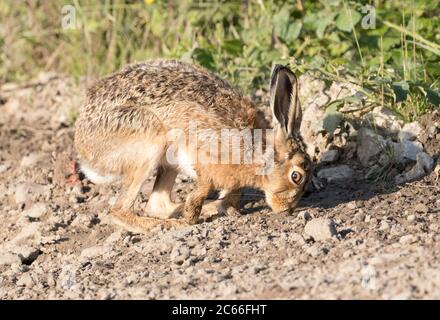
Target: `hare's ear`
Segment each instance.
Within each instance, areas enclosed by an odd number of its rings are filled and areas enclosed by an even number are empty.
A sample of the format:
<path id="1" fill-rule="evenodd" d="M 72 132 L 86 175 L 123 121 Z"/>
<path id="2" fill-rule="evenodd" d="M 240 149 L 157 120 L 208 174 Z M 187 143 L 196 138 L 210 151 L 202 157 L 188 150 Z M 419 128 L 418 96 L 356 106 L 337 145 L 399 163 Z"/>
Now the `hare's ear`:
<path id="1" fill-rule="evenodd" d="M 298 82 L 296 76 L 288 67 L 276 64 L 272 72 L 270 91 L 270 101 L 273 114 L 282 129 L 284 129 L 286 134 L 289 136 L 295 132 L 299 131 L 301 122 L 302 114 L 298 94 Z"/>

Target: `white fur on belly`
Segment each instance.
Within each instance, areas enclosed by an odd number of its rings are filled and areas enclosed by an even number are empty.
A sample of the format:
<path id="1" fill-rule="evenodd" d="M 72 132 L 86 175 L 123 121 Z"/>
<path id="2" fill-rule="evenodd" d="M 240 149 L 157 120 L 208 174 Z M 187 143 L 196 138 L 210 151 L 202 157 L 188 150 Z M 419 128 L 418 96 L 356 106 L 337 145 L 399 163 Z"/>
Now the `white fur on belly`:
<path id="1" fill-rule="evenodd" d="M 113 175 L 109 175 L 105 176 L 101 175 L 85 164 L 80 164 L 80 170 L 84 173 L 86 177 L 94 183 L 97 184 L 101 184 L 110 183 L 115 181 L 120 177 Z"/>

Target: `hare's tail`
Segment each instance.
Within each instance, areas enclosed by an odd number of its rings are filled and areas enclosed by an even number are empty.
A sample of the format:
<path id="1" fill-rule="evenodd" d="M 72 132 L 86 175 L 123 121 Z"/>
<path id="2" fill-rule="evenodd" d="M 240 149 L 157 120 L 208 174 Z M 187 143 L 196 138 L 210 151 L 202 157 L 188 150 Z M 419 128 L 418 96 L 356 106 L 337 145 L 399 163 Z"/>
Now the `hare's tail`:
<path id="1" fill-rule="evenodd" d="M 169 229 L 173 227 L 184 227 L 189 225 L 185 220 L 181 219 L 163 219 L 151 217 L 144 217 L 138 216 L 130 212 L 125 212 L 121 210 L 117 210 L 112 212 L 112 216 L 111 218 L 112 222 L 118 225 L 131 232 L 140 233 L 148 233 L 150 230 L 159 225 L 166 229 Z"/>

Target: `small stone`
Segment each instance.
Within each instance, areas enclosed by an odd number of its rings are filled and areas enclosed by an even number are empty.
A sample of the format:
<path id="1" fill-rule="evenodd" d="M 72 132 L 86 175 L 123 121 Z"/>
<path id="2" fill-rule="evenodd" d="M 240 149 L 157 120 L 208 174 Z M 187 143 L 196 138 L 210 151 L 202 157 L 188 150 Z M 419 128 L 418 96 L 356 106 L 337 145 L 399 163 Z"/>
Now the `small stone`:
<path id="1" fill-rule="evenodd" d="M 90 258 L 88 259 L 103 255 L 104 254 L 108 252 L 111 248 L 110 246 L 93 246 L 82 250 L 81 255 L 81 257 Z"/>
<path id="2" fill-rule="evenodd" d="M 20 264 L 21 262 L 21 260 L 17 254 L 15 254 L 8 252 L 0 252 L 0 266 L 3 265 L 7 265 Z"/>
<path id="3" fill-rule="evenodd" d="M 352 202 L 347 203 L 346 207 L 348 208 L 346 209 L 353 210 L 357 208 L 357 205 L 355 201 L 350 201 Z"/>
<path id="4" fill-rule="evenodd" d="M 410 234 L 411 235 L 406 235 L 402 236 L 399 240 L 400 243 L 405 245 L 407 244 L 411 244 L 417 241 L 418 240 L 415 236 Z"/>
<path id="5" fill-rule="evenodd" d="M 432 170 L 434 163 L 433 159 L 429 155 L 424 152 L 419 152 L 416 156 L 417 163 L 408 171 L 402 174 L 396 176 L 395 179 L 396 184 L 400 184 L 406 182 L 413 181 L 421 178 L 427 174 Z"/>
<path id="6" fill-rule="evenodd" d="M 403 163 L 404 164 L 409 162 L 407 161 L 416 161 L 417 159 L 417 155 L 422 152 L 423 152 L 423 145 L 418 141 L 414 141 L 404 140 L 397 144 L 394 144 L 394 157 L 399 163 Z"/>
<path id="7" fill-rule="evenodd" d="M 312 238 L 316 241 L 321 241 L 326 240 L 337 234 L 335 224 L 332 220 L 325 218 L 316 218 L 309 221 L 306 225 L 304 231 L 305 235 Z"/>
<path id="8" fill-rule="evenodd" d="M 425 204 L 421 203 L 417 203 L 419 204 L 415 205 L 414 209 L 416 212 L 423 213 L 428 213 L 429 211 L 429 209 Z"/>
<path id="9" fill-rule="evenodd" d="M 174 247 L 170 255 L 170 258 L 172 262 L 179 265 L 183 264 L 186 260 L 188 260 L 190 256 L 190 252 L 188 247 L 184 245 L 180 245 Z"/>
<path id="10" fill-rule="evenodd" d="M 267 268 L 268 267 L 263 264 L 258 264 L 252 267 L 252 272 L 255 274 L 259 273 L 259 272 L 264 270 L 267 269 Z"/>
<path id="11" fill-rule="evenodd" d="M 47 285 L 50 287 L 54 287 L 56 284 L 56 277 L 54 273 L 52 272 L 50 272 L 47 277 Z"/>
<path id="12" fill-rule="evenodd" d="M 308 221 L 312 219 L 314 217 L 308 212 L 310 211 L 304 210 L 303 210 L 298 213 L 298 218 L 304 221 Z"/>
<path id="13" fill-rule="evenodd" d="M 415 140 L 421 132 L 421 128 L 418 122 L 412 122 L 404 125 L 402 129 L 398 134 L 398 137 L 400 141 L 409 140 Z"/>
<path id="14" fill-rule="evenodd" d="M 416 216 L 413 214 L 412 214 L 407 217 L 407 221 L 412 222 L 414 222 L 416 220 Z"/>
<path id="15" fill-rule="evenodd" d="M 122 238 L 122 234 L 123 235 L 121 230 L 118 230 L 109 235 L 105 241 L 106 244 L 112 244 L 118 241 Z"/>
<path id="16" fill-rule="evenodd" d="M 434 161 L 428 154 L 424 152 L 420 152 L 416 157 L 417 165 L 419 165 L 425 172 L 426 173 L 430 173 L 432 170 L 434 165 Z"/>
<path id="17" fill-rule="evenodd" d="M 9 163 L 3 163 L 1 164 L 0 165 L 0 174 L 5 172 L 10 169 L 12 165 Z"/>
<path id="18" fill-rule="evenodd" d="M 385 107 L 381 106 L 373 109 L 373 110 L 369 115 L 370 120 L 377 126 L 388 131 L 388 132 L 393 133 L 400 131 L 404 121 L 399 120 L 396 113 L 392 110 Z"/>
<path id="19" fill-rule="evenodd" d="M 389 229 L 390 227 L 387 221 L 383 220 L 382 220 L 380 224 L 379 230 L 384 231 Z"/>
<path id="20" fill-rule="evenodd" d="M 63 266 L 58 279 L 57 284 L 61 288 L 67 290 L 71 289 L 71 288 L 77 284 L 76 274 L 78 270 L 78 266 L 71 264 Z"/>
<path id="21" fill-rule="evenodd" d="M 361 209 L 355 214 L 354 218 L 356 222 L 361 222 L 365 220 L 365 216 L 366 216 L 363 210 Z"/>
<path id="22" fill-rule="evenodd" d="M 41 235 L 42 222 L 34 222 L 29 224 L 22 228 L 22 229 L 11 241 L 12 244 L 17 244 L 26 239 L 30 238 L 34 238 Z"/>
<path id="23" fill-rule="evenodd" d="M 440 162 L 437 162 L 437 163 L 433 171 L 436 175 L 437 177 L 437 179 L 440 175 Z"/>
<path id="24" fill-rule="evenodd" d="M 40 250 L 38 248 L 22 245 L 24 246 L 15 246 L 9 249 L 10 252 L 17 255 L 20 259 L 21 263 L 28 264 L 32 263 L 33 261 L 37 259 L 38 255 L 40 254 Z"/>
<path id="25" fill-rule="evenodd" d="M 371 130 L 366 128 L 360 128 L 358 136 L 358 142 L 357 155 L 359 160 L 363 166 L 368 166 L 370 162 L 374 159 L 379 157 L 383 152 L 386 148 L 386 142 L 384 138 L 378 134 Z"/>
<path id="26" fill-rule="evenodd" d="M 331 149 L 323 152 L 320 157 L 320 162 L 325 163 L 331 163 L 337 161 L 337 160 L 339 156 L 339 151 L 335 149 Z"/>
<path id="27" fill-rule="evenodd" d="M 348 180 L 352 179 L 354 175 L 354 171 L 349 166 L 345 165 L 340 165 L 338 166 L 321 169 L 318 173 L 318 178 L 322 179 L 326 179 L 328 182 L 332 182 L 344 180 Z"/>
<path id="28" fill-rule="evenodd" d="M 46 190 L 45 186 L 39 184 L 33 183 L 23 183 L 18 185 L 15 189 L 15 193 L 14 197 L 16 204 L 26 203 L 30 198 L 31 195 L 40 195 L 46 191 Z"/>
<path id="29" fill-rule="evenodd" d="M 25 273 L 16 281 L 17 286 L 24 286 L 30 288 L 34 286 L 34 284 L 35 284 L 33 279 L 29 273 Z"/>
<path id="30" fill-rule="evenodd" d="M 23 213 L 27 216 L 35 219 L 39 218 L 45 214 L 48 210 L 47 205 L 43 203 L 37 203 L 30 208 L 24 211 Z"/>
<path id="31" fill-rule="evenodd" d="M 21 167 L 32 167 L 36 165 L 41 158 L 42 157 L 41 154 L 33 153 L 30 154 L 22 158 L 22 160 L 20 164 Z"/>

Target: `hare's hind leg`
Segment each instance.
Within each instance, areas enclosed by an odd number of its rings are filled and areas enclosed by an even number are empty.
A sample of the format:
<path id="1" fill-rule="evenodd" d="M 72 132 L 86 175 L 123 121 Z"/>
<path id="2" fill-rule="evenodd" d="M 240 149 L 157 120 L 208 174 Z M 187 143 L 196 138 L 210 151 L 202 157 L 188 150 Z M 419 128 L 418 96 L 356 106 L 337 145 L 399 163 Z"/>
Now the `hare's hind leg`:
<path id="1" fill-rule="evenodd" d="M 153 188 L 152 192 L 150 195 L 146 210 L 148 215 L 160 218 L 170 218 L 177 215 L 179 213 L 179 209 L 184 205 L 175 203 L 171 199 L 171 192 L 175 182 L 178 172 L 175 168 L 169 167 L 159 167 L 155 182 Z"/>
<path id="2" fill-rule="evenodd" d="M 133 169 L 123 177 L 123 185 L 127 188 L 125 193 L 119 198 L 112 211 L 112 220 L 115 224 L 119 225 L 132 232 L 146 233 L 152 228 L 157 225 L 162 225 L 166 228 L 182 225 L 187 225 L 183 220 L 171 219 L 166 220 L 157 218 L 136 216 L 133 210 L 133 206 L 141 188 L 144 183 L 154 169 L 157 162 L 150 159 L 153 161 L 147 161 L 145 164 Z"/>

